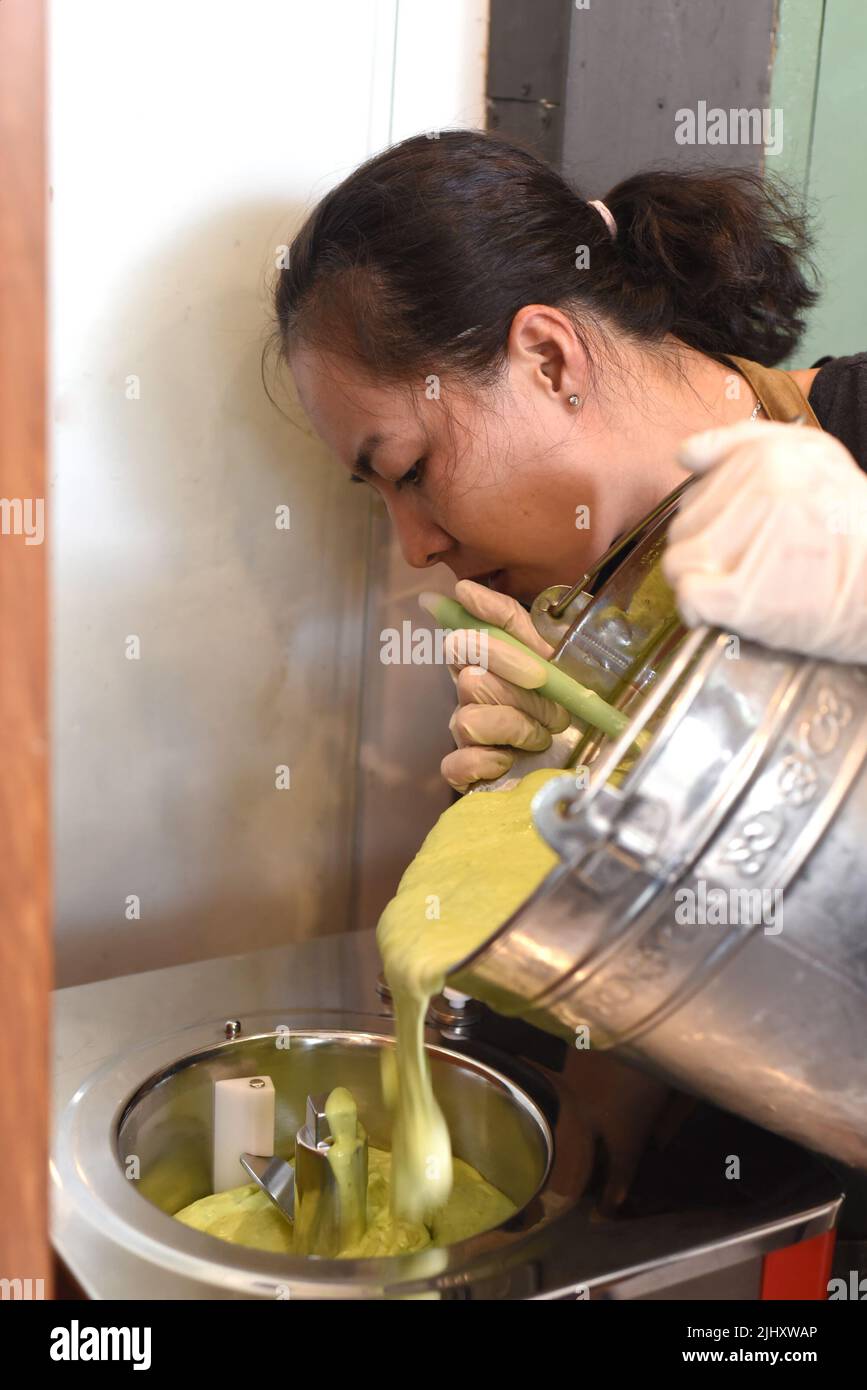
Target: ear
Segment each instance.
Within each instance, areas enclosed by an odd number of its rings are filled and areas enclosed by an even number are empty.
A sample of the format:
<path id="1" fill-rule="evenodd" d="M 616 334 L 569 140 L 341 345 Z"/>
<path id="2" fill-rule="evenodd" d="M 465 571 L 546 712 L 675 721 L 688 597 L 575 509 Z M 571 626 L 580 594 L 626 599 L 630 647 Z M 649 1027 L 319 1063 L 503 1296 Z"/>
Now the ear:
<path id="1" fill-rule="evenodd" d="M 531 304 L 522 307 L 514 316 L 509 335 L 508 349 L 511 369 L 523 374 L 549 397 L 567 396 L 573 391 L 583 396 L 586 367 L 585 353 L 567 317 L 559 310 L 550 306 Z"/>

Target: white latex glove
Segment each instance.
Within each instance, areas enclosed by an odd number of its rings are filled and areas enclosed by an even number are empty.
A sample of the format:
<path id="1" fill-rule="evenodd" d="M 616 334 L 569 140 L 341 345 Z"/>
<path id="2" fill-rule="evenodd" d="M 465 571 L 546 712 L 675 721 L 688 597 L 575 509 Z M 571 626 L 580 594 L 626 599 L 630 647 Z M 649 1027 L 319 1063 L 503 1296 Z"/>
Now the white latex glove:
<path id="1" fill-rule="evenodd" d="M 840 440 L 816 428 L 771 422 L 746 422 L 690 436 L 677 454 L 684 466 L 707 476 L 687 490 L 671 529 L 662 569 L 676 596 L 679 610 L 689 626 L 704 622 L 775 647 L 852 663 L 867 662 L 867 478 Z"/>
<path id="2" fill-rule="evenodd" d="M 480 780 L 494 780 L 509 770 L 514 760 L 514 750 L 543 751 L 551 745 L 551 736 L 568 728 L 571 716 L 564 708 L 521 684 L 539 680 L 537 665 L 527 670 L 519 651 L 491 637 L 487 643 L 487 667 L 449 660 L 449 669 L 456 684 L 459 704 L 448 725 L 458 747 L 441 761 L 441 772 L 446 781 L 461 793 Z M 502 628 L 540 655 L 550 659 L 554 649 L 539 636 L 528 613 L 516 600 L 471 580 L 462 580 L 455 585 L 455 598 L 475 616 Z M 468 629 L 452 634 L 446 641 L 446 658 L 458 652 L 467 655 L 471 637 Z"/>

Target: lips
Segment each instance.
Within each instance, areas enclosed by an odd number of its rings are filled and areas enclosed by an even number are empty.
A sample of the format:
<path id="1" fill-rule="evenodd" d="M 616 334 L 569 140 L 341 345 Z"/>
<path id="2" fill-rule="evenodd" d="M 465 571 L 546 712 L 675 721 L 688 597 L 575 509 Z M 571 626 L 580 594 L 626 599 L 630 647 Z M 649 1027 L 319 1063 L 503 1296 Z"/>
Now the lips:
<path id="1" fill-rule="evenodd" d="M 505 579 L 506 571 L 502 569 L 492 571 L 484 572 L 475 575 L 463 576 L 472 581 L 486 586 L 499 592 L 503 592 L 501 586 Z"/>

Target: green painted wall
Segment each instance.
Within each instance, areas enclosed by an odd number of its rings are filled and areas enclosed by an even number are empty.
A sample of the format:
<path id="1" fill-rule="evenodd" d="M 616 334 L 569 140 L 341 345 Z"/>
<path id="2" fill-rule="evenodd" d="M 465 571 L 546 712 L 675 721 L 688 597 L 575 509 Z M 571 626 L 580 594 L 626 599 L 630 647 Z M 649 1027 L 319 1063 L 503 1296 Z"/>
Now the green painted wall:
<path id="1" fill-rule="evenodd" d="M 823 297 L 811 316 L 803 344 L 789 365 L 805 366 L 824 354 L 840 355 L 867 350 L 867 269 L 864 252 L 867 241 L 867 0 L 780 0 L 770 104 L 783 110 L 784 146 L 780 156 L 766 158 L 767 172 L 779 172 L 807 196 L 817 231 L 817 263 L 823 282 Z"/>

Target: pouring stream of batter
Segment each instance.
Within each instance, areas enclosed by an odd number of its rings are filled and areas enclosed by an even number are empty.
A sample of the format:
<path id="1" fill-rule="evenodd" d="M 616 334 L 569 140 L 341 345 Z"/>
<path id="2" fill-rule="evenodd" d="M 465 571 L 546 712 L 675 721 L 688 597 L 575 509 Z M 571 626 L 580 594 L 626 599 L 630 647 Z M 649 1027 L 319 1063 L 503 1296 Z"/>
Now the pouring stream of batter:
<path id="1" fill-rule="evenodd" d="M 452 1185 L 452 1154 L 447 1125 L 433 1092 L 428 1061 L 424 1048 L 424 1021 L 430 998 L 441 990 L 450 971 L 494 933 L 533 891 L 558 861 L 555 853 L 542 841 L 532 822 L 530 804 L 536 792 L 551 777 L 564 775 L 561 769 L 543 769 L 527 775 L 514 789 L 465 797 L 443 813 L 400 880 L 397 892 L 379 919 L 377 939 L 394 1002 L 396 1018 L 397 1078 L 386 1078 L 386 1096 L 395 1106 L 392 1146 L 392 1209 L 395 1216 L 410 1221 L 422 1220 L 446 1202 Z"/>

